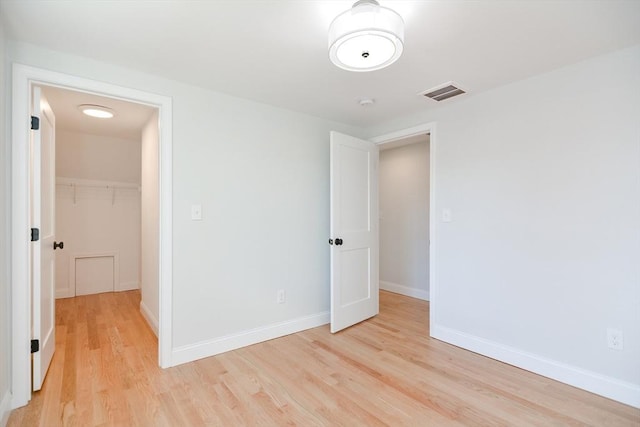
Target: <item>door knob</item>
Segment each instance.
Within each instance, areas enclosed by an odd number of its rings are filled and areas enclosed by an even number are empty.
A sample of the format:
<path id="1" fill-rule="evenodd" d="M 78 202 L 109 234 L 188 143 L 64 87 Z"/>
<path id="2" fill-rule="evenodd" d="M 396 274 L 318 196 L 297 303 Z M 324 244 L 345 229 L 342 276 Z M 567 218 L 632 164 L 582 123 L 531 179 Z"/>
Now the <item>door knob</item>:
<path id="1" fill-rule="evenodd" d="M 341 245 L 343 244 L 343 240 L 339 238 L 338 238 L 336 239 L 335 240 L 335 245 Z"/>
<path id="2" fill-rule="evenodd" d="M 64 242 L 59 242 L 59 243 L 54 241 L 53 248 L 55 250 L 59 248 L 62 249 L 64 248 Z"/>

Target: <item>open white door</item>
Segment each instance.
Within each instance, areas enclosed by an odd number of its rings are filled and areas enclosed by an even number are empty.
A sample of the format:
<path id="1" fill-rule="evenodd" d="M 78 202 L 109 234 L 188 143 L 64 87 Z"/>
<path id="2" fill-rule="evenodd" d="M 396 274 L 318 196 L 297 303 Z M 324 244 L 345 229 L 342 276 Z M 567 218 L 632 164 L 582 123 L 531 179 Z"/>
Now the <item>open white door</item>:
<path id="1" fill-rule="evenodd" d="M 32 382 L 34 391 L 40 390 L 55 350 L 55 259 L 54 255 L 55 223 L 55 118 L 49 105 L 38 87 L 33 87 L 32 98 L 32 121 L 32 128 L 39 127 L 31 131 L 31 227 L 39 230 L 39 239 L 32 242 L 32 339 L 37 340 L 39 349 L 33 353 Z M 38 127 L 33 125 L 39 119 Z"/>
<path id="2" fill-rule="evenodd" d="M 378 244 L 379 231 L 378 216 L 378 168 L 379 154 L 378 147 L 373 143 L 335 132 L 330 132 L 330 165 L 331 275 L 331 332 L 334 333 L 378 314 L 379 306 L 378 259 L 379 255 Z"/>

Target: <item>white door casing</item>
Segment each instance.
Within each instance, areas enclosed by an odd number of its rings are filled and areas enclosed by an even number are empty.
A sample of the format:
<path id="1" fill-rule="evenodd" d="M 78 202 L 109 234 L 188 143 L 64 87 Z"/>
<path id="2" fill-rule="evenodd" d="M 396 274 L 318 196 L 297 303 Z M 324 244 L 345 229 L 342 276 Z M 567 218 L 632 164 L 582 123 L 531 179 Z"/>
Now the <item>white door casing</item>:
<path id="1" fill-rule="evenodd" d="M 39 229 L 40 239 L 32 243 L 32 339 L 39 341 L 39 350 L 33 353 L 32 380 L 33 391 L 40 390 L 55 350 L 55 259 L 54 252 L 55 230 L 55 116 L 39 87 L 33 87 L 32 100 L 32 116 L 39 118 L 39 129 L 31 131 L 31 228 Z"/>
<path id="2" fill-rule="evenodd" d="M 29 120 L 31 105 L 31 90 L 34 85 L 52 85 L 141 103 L 159 108 L 159 258 L 159 298 L 158 357 L 160 366 L 164 368 L 173 366 L 172 323 L 172 214 L 172 101 L 170 97 L 101 81 L 93 80 L 21 64 L 14 63 L 12 68 L 11 135 L 11 249 L 12 253 L 11 284 L 11 334 L 12 338 L 11 363 L 11 408 L 25 406 L 31 398 L 31 359 L 29 345 L 32 329 L 30 282 L 32 274 L 31 257 L 31 243 L 29 238 L 30 218 L 30 179 Z"/>
<path id="3" fill-rule="evenodd" d="M 436 122 L 430 122 L 412 127 L 399 130 L 372 138 L 371 141 L 379 146 L 385 144 L 393 143 L 403 139 L 425 134 L 430 134 L 429 154 L 430 164 L 429 163 L 430 176 L 429 180 L 430 184 L 429 193 L 429 298 L 429 318 L 430 336 L 434 337 L 434 329 L 436 324 L 437 296 L 436 253 L 436 243 L 437 238 L 435 225 L 437 216 L 435 212 L 436 200 Z"/>
<path id="4" fill-rule="evenodd" d="M 330 132 L 330 206 L 331 238 L 333 242 L 331 247 L 331 332 L 334 333 L 374 316 L 378 314 L 379 306 L 378 259 L 379 255 L 378 242 L 379 234 L 378 211 L 378 164 L 379 154 L 378 147 L 374 143 L 335 132 Z"/>

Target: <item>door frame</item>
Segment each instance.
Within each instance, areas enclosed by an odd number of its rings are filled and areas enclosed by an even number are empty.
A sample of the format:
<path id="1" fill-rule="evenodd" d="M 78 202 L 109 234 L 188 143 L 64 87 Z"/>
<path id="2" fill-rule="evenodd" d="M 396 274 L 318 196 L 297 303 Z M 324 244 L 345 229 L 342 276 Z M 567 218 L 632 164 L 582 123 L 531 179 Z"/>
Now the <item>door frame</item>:
<path id="1" fill-rule="evenodd" d="M 429 150 L 429 223 L 429 320 L 430 330 L 429 332 L 432 337 L 436 322 L 437 292 L 436 293 L 437 284 L 435 263 L 436 255 L 435 251 L 437 235 L 436 234 L 436 211 L 435 207 L 436 193 L 436 122 L 429 122 L 423 124 L 399 130 L 371 138 L 370 141 L 378 145 L 382 145 L 395 142 L 403 139 L 428 133 L 430 135 Z"/>
<path id="2" fill-rule="evenodd" d="M 30 120 L 30 99 L 32 85 L 40 84 L 95 94 L 151 106 L 159 110 L 159 191 L 159 273 L 158 277 L 159 299 L 158 363 L 163 369 L 172 366 L 172 215 L 172 101 L 170 97 L 21 64 L 12 64 L 12 96 L 11 119 L 12 129 L 11 182 L 11 241 L 12 259 L 11 263 L 12 351 L 12 409 L 26 405 L 31 398 L 31 355 L 30 350 L 31 328 L 31 268 L 29 222 L 30 206 L 29 202 L 30 180 L 29 152 Z"/>

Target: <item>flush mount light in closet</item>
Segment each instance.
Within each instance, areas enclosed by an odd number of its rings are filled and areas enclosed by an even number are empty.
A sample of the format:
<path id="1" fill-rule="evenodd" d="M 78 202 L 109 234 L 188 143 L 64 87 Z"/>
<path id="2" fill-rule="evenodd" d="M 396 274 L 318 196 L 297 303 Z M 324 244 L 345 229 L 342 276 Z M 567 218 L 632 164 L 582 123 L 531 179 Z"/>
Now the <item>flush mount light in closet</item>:
<path id="1" fill-rule="evenodd" d="M 106 119 L 114 117 L 114 113 L 112 109 L 103 106 L 97 105 L 87 104 L 83 104 L 78 106 L 79 110 L 84 114 L 93 117 L 97 118 Z"/>

